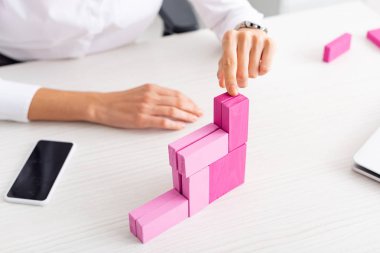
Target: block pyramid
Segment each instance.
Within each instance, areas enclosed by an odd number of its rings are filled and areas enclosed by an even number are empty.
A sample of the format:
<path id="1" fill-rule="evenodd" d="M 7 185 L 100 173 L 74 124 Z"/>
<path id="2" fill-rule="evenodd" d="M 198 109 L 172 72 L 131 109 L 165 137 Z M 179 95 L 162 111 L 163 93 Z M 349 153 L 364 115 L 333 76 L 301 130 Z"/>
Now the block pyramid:
<path id="1" fill-rule="evenodd" d="M 207 125 L 179 139 L 168 146 L 169 154 L 169 162 L 172 169 L 173 185 L 172 189 L 130 212 L 129 219 L 130 231 L 143 243 L 147 242 L 181 221 L 197 213 L 214 201 L 236 187 L 244 183 L 246 154 L 246 146 L 248 131 L 249 99 L 240 94 L 234 97 L 224 93 L 214 98 L 214 122 Z"/>

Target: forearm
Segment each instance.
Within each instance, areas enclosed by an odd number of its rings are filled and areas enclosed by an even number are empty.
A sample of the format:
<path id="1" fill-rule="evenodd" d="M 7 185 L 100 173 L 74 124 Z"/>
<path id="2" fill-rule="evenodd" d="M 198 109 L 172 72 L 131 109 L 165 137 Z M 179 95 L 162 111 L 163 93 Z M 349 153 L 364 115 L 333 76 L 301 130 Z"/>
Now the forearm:
<path id="1" fill-rule="evenodd" d="M 29 110 L 28 115 L 28 119 L 32 121 L 42 120 L 55 121 L 90 121 L 92 115 L 91 108 L 94 96 L 95 93 L 85 92 L 77 92 L 56 90 L 50 89 L 42 88 L 37 91 L 32 100 Z"/>

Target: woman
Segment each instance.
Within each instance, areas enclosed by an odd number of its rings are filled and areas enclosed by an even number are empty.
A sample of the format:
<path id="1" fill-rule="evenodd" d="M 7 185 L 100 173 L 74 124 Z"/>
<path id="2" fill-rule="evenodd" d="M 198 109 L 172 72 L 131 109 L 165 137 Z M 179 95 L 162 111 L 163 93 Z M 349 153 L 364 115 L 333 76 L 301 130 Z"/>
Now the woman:
<path id="1" fill-rule="evenodd" d="M 22 61 L 35 60 L 50 60 L 81 57 L 86 55 L 105 51 L 131 43 L 149 26 L 159 11 L 163 0 L 120 0 L 92 1 L 74 0 L 70 1 L 50 0 L 0 0 L 0 53 L 10 58 Z M 203 112 L 188 98 L 177 91 L 148 83 L 126 91 L 104 93 L 96 92 L 74 92 L 49 89 L 34 85 L 17 83 L 0 79 L 0 119 L 25 122 L 37 120 L 62 121 L 84 121 L 122 128 L 146 128 L 181 129 L 189 122 L 194 122 Z M 238 87 L 245 87 L 249 78 L 254 78 L 269 71 L 273 55 L 273 44 L 262 25 L 262 15 L 250 6 L 246 0 L 190 0 L 194 7 L 206 25 L 214 31 L 220 40 L 223 48 L 217 75 L 220 86 L 227 89 L 228 93 L 234 96 L 238 94 Z"/>

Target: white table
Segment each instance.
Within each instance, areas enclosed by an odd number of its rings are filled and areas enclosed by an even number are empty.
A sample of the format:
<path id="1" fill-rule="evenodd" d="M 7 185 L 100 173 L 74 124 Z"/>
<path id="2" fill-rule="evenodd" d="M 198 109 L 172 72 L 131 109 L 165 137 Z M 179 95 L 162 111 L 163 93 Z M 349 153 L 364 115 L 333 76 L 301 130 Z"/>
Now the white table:
<path id="1" fill-rule="evenodd" d="M 77 144 L 77 150 L 50 203 L 43 208 L 0 202 L 0 252 L 248 252 L 360 252 L 379 251 L 380 203 L 380 184 L 351 171 L 352 156 L 374 130 L 380 126 L 380 50 L 365 39 L 366 30 L 380 26 L 380 17 L 361 3 L 353 3 L 271 18 L 266 21 L 279 47 L 273 71 L 268 76 L 252 81 L 244 93 L 254 101 L 251 107 L 246 183 L 217 201 L 195 216 L 174 227 L 146 245 L 142 245 L 128 231 L 128 211 L 171 188 L 171 170 L 168 164 L 167 144 L 212 120 L 212 98 L 222 92 L 218 87 L 215 75 L 217 62 L 220 52 L 219 43 L 210 31 L 202 31 L 131 46 L 77 60 L 29 63 L 0 68 L 0 77 L 14 80 L 45 84 L 50 87 L 78 90 L 113 90 L 124 89 L 146 82 L 153 82 L 180 89 L 194 99 L 205 111 L 205 116 L 196 123 L 179 132 L 152 130 L 123 130 L 82 123 L 42 123 L 22 124 L 0 121 L 0 192 L 4 194 L 26 159 L 30 150 L 39 138 L 73 141 Z M 321 62 L 323 45 L 344 32 L 351 32 L 353 36 L 351 51 L 331 64 Z"/>

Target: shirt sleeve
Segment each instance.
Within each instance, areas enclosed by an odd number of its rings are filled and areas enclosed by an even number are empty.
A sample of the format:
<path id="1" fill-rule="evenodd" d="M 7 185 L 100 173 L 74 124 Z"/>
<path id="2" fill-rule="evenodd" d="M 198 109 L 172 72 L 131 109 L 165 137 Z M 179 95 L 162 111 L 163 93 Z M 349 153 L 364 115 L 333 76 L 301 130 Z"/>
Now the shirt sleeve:
<path id="1" fill-rule="evenodd" d="M 32 99 L 40 86 L 36 85 L 25 84 L 11 81 L 4 80 L 0 79 L 0 120 L 7 120 L 23 122 L 29 122 L 28 117 L 28 113 L 29 109 Z"/>
<path id="2" fill-rule="evenodd" d="M 234 29 L 238 24 L 244 21 L 250 21 L 258 25 L 262 25 L 263 14 L 254 9 L 247 0 L 190 0 L 196 10 L 204 22 L 207 27 L 212 29 L 215 32 L 219 39 L 222 39 L 224 33 L 228 30 Z"/>

